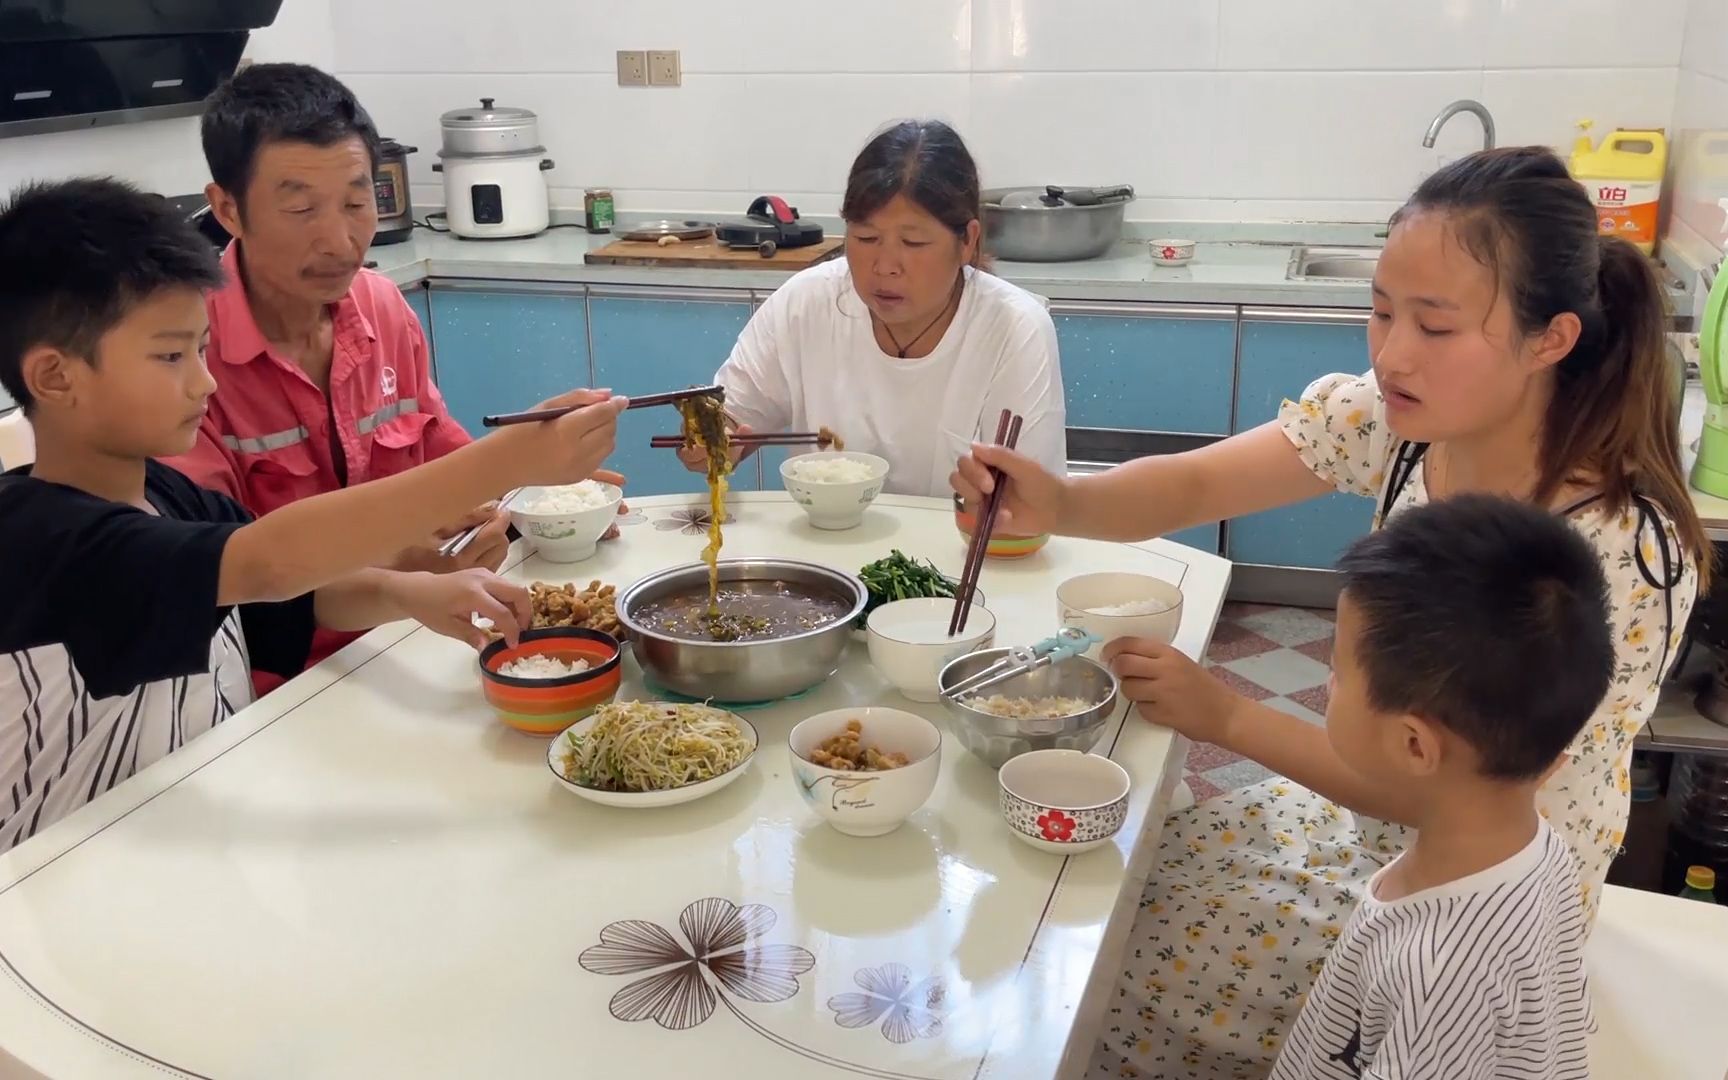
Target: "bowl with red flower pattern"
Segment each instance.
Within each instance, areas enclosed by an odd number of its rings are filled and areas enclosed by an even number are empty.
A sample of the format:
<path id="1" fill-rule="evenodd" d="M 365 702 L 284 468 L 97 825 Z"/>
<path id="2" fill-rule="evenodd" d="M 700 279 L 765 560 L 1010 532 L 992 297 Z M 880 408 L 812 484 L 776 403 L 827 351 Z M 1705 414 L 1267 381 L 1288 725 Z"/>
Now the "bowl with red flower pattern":
<path id="1" fill-rule="evenodd" d="M 1010 759 L 999 771 L 999 807 L 1015 836 L 1039 850 L 1066 855 L 1087 851 L 1111 841 L 1126 820 L 1130 779 L 1123 767 L 1100 755 L 1069 749 L 1046 749 L 1026 753 Z"/>

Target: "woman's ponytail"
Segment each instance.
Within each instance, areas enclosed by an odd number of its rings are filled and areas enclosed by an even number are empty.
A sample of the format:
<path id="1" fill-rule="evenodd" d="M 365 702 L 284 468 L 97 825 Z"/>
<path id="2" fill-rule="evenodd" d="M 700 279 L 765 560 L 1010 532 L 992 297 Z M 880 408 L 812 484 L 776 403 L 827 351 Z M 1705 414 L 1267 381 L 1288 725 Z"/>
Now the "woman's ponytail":
<path id="1" fill-rule="evenodd" d="M 1599 460 L 1628 462 L 1625 479 L 1628 497 L 1634 487 L 1651 498 L 1670 516 L 1684 546 L 1699 554 L 1701 588 L 1708 585 L 1713 547 L 1693 506 L 1681 464 L 1679 432 L 1680 414 L 1676 371 L 1667 346 L 1668 303 L 1659 278 L 1649 258 L 1627 240 L 1605 234 L 1601 238 L 1597 280 L 1598 309 L 1593 349 L 1584 342 L 1561 366 L 1558 397 L 1589 398 L 1603 421 L 1599 429 L 1608 436 Z M 1567 371 L 1574 364 L 1592 369 L 1588 373 Z"/>

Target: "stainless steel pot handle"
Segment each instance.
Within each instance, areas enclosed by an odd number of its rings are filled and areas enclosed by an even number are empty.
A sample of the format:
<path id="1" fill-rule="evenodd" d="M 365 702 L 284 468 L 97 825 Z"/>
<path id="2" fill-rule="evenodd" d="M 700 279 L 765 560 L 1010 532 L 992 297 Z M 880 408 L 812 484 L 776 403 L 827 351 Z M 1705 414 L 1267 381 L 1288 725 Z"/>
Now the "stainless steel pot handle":
<path id="1" fill-rule="evenodd" d="M 539 169 L 542 171 L 548 171 L 554 168 L 555 164 L 552 159 L 542 159 L 539 163 Z"/>

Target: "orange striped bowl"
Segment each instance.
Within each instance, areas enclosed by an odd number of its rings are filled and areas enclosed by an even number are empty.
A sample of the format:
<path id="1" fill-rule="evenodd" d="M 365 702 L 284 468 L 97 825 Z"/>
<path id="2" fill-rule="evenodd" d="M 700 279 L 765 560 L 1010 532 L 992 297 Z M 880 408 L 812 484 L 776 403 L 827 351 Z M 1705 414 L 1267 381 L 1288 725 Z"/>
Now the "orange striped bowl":
<path id="1" fill-rule="evenodd" d="M 1018 559 L 1027 557 L 1042 549 L 1050 539 L 1049 533 L 1031 537 L 1006 535 L 999 530 L 993 530 L 985 553 L 987 557 L 1003 559 Z M 976 523 L 974 515 L 968 512 L 957 495 L 955 499 L 955 524 L 969 545 Z"/>
<path id="2" fill-rule="evenodd" d="M 559 627 L 524 631 L 515 647 L 500 639 L 487 646 L 479 656 L 483 695 L 505 725 L 525 733 L 549 738 L 585 718 L 616 696 L 621 680 L 620 648 L 618 642 L 606 633 L 584 628 Z M 591 668 L 575 675 L 550 679 L 530 679 L 501 675 L 497 669 L 515 660 L 532 655 L 550 656 L 567 662 L 586 660 Z"/>

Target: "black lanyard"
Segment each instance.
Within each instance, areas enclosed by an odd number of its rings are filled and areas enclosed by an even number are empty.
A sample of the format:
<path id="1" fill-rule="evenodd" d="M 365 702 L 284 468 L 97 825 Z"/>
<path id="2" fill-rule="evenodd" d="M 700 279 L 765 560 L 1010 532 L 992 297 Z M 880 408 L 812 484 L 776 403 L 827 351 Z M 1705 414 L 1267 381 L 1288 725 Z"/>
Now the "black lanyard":
<path id="1" fill-rule="evenodd" d="M 1670 546 L 1669 538 L 1656 506 L 1644 495 L 1634 492 L 1631 500 L 1639 515 L 1639 521 L 1634 533 L 1634 561 L 1644 582 L 1663 594 L 1665 613 L 1662 662 L 1658 670 L 1658 683 L 1666 679 L 1670 656 L 1673 626 L 1673 589 L 1678 586 L 1684 575 L 1684 562 Z M 1396 446 L 1392 468 L 1380 505 L 1380 521 L 1382 526 L 1428 449 L 1429 444 L 1402 441 Z M 1647 526 L 1654 534 L 1661 564 L 1661 574 L 1657 574 L 1644 555 L 1642 544 L 1637 542 Z M 1556 515 L 1567 519 L 1602 499 L 1601 494 L 1594 494 L 1566 508 Z"/>

